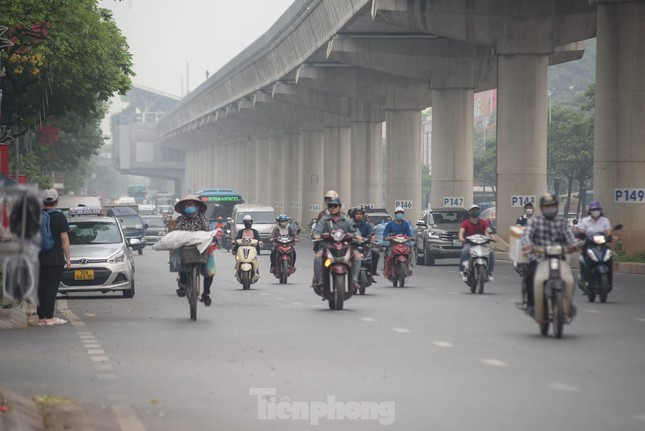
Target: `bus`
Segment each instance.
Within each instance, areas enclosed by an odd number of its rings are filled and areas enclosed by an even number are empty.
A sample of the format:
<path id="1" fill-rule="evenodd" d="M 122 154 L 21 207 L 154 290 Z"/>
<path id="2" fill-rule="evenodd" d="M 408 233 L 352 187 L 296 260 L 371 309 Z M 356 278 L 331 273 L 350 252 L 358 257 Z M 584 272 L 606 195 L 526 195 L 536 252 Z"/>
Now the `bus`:
<path id="1" fill-rule="evenodd" d="M 147 191 L 145 186 L 129 186 L 127 195 L 134 198 L 136 203 L 143 203 L 147 195 Z"/>
<path id="2" fill-rule="evenodd" d="M 213 227 L 216 221 L 217 217 L 221 216 L 225 219 L 232 216 L 234 206 L 238 204 L 244 203 L 242 196 L 237 193 L 232 189 L 203 189 L 196 192 L 196 194 L 202 202 L 206 203 L 207 207 L 206 215 L 209 220 L 211 227 Z"/>

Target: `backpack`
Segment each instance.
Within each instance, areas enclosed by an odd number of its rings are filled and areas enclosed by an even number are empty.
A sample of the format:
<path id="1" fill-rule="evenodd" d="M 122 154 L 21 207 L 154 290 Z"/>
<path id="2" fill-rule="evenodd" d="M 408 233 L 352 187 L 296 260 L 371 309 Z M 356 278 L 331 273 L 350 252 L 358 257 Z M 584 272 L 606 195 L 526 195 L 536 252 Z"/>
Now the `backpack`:
<path id="1" fill-rule="evenodd" d="M 40 229 L 41 239 L 41 251 L 47 251 L 53 248 L 55 243 L 52 235 L 51 228 L 51 218 L 48 210 L 43 210 L 41 217 Z"/>

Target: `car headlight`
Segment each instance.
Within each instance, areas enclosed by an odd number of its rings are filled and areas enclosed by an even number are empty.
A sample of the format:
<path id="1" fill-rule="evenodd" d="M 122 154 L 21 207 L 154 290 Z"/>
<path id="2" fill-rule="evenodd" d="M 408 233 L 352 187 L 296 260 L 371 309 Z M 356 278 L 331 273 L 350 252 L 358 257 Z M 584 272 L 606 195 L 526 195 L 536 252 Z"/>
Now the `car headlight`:
<path id="1" fill-rule="evenodd" d="M 428 236 L 429 238 L 438 239 L 440 238 L 440 232 L 428 231 Z"/>
<path id="2" fill-rule="evenodd" d="M 109 263 L 120 263 L 125 261 L 125 252 L 123 251 L 121 251 L 112 256 L 106 261 Z"/>

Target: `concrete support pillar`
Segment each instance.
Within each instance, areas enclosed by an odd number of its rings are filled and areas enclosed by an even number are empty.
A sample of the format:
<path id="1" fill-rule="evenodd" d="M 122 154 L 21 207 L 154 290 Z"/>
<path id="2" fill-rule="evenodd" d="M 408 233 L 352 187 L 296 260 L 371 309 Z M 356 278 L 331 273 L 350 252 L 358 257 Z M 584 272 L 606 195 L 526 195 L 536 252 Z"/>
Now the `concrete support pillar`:
<path id="1" fill-rule="evenodd" d="M 247 191 L 246 195 L 242 195 L 243 199 L 248 203 L 256 203 L 258 199 L 257 193 L 258 187 L 258 178 L 257 149 L 258 145 L 255 139 L 248 140 L 246 151 L 247 151 Z"/>
<path id="2" fill-rule="evenodd" d="M 302 224 L 308 224 L 312 218 L 318 214 L 322 208 L 324 189 L 323 191 L 324 179 L 324 138 L 322 130 L 303 131 L 303 171 L 302 194 Z"/>
<path id="3" fill-rule="evenodd" d="M 325 131 L 325 173 L 324 177 L 325 181 L 324 190 L 336 190 L 339 194 L 344 205 L 348 206 L 354 203 L 351 192 L 352 155 L 351 138 L 351 128 L 347 127 L 327 127 Z"/>
<path id="4" fill-rule="evenodd" d="M 286 171 L 286 165 L 285 154 L 289 141 L 288 136 L 284 135 L 275 136 L 270 139 L 270 146 L 271 150 L 269 155 L 267 172 L 270 177 L 266 179 L 270 184 L 269 202 L 274 206 L 277 214 L 284 212 L 287 199 L 285 195 Z"/>
<path id="5" fill-rule="evenodd" d="M 267 137 L 257 138 L 257 160 L 258 182 L 258 198 L 256 203 L 264 205 L 269 205 L 271 201 L 270 198 L 270 182 L 267 175 L 267 170 L 269 166 L 270 148 L 271 140 Z"/>
<path id="6" fill-rule="evenodd" d="M 547 77 L 548 55 L 498 55 L 498 99 L 497 122 L 497 207 L 496 218 L 497 230 L 502 237 L 508 238 L 509 229 L 521 212 L 521 208 L 512 208 L 512 195 L 533 195 L 538 199 L 547 190 Z"/>
<path id="7" fill-rule="evenodd" d="M 295 219 L 302 224 L 302 196 L 303 174 L 303 133 L 294 133 L 289 135 L 289 139 L 287 155 L 286 171 L 287 175 L 285 187 L 289 202 L 285 202 L 288 211 L 287 214 Z"/>
<path id="8" fill-rule="evenodd" d="M 622 240 L 626 251 L 632 254 L 645 249 L 645 199 L 639 198 L 639 191 L 645 190 L 645 42 L 645 2 L 608 2 L 598 0 L 597 17 L 596 104 L 595 108 L 594 169 L 594 197 L 602 202 L 606 214 L 614 224 L 622 223 L 625 227 L 618 234 Z"/>
<path id="9" fill-rule="evenodd" d="M 386 178 L 385 193 L 386 197 L 385 206 L 392 214 L 397 202 L 404 206 L 406 213 L 406 218 L 413 221 L 419 219 L 421 212 L 421 169 L 422 117 L 421 110 L 387 110 L 386 115 Z"/>
<path id="10" fill-rule="evenodd" d="M 353 204 L 373 204 L 379 208 L 383 202 L 382 191 L 382 122 L 351 122 L 351 195 Z"/>
<path id="11" fill-rule="evenodd" d="M 473 143 L 473 89 L 432 89 L 432 115 L 433 119 L 431 157 L 432 165 L 431 206 L 435 208 L 444 206 L 444 198 L 451 197 L 463 198 L 462 206 L 469 207 L 473 202 L 473 166 L 474 162 Z M 459 205 L 453 201 L 450 206 Z"/>
<path id="12" fill-rule="evenodd" d="M 246 148 L 246 141 L 241 141 L 234 144 L 236 148 L 237 166 L 239 167 L 238 172 L 239 172 L 236 190 L 239 193 L 243 195 L 247 188 L 246 184 L 248 179 L 247 173 L 248 173 L 247 157 Z"/>

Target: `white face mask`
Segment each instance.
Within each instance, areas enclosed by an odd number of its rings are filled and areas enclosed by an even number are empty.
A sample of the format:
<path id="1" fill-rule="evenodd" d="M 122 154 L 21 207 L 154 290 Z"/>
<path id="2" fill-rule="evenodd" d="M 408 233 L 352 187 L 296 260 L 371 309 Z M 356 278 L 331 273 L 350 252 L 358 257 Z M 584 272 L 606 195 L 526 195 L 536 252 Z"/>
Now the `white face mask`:
<path id="1" fill-rule="evenodd" d="M 528 215 L 532 215 L 534 213 L 534 209 L 532 208 L 527 208 L 525 211 L 526 214 Z"/>
<path id="2" fill-rule="evenodd" d="M 592 218 L 596 219 L 600 217 L 602 212 L 601 210 L 593 210 L 589 212 L 591 213 Z"/>

